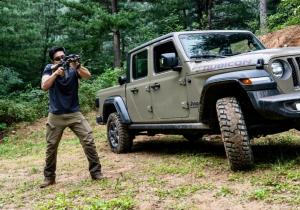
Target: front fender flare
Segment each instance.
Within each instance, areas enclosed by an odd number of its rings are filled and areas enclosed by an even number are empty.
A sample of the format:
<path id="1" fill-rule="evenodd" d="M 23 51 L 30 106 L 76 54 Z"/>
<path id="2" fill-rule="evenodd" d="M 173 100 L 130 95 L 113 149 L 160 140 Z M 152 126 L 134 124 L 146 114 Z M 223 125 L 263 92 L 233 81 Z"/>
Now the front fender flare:
<path id="1" fill-rule="evenodd" d="M 218 99 L 222 97 L 237 95 L 241 95 L 248 98 L 247 91 L 258 90 L 268 89 L 272 89 L 276 88 L 276 83 L 272 82 L 264 84 L 248 85 L 243 85 L 240 80 L 243 79 L 248 78 L 271 77 L 271 76 L 266 70 L 260 70 L 255 69 L 249 70 L 237 71 L 226 73 L 215 75 L 207 79 L 203 87 L 200 99 L 200 107 L 199 112 L 200 116 L 200 120 L 205 120 L 202 118 L 207 118 L 206 114 L 207 110 L 207 106 L 209 106 L 213 103 Z"/>

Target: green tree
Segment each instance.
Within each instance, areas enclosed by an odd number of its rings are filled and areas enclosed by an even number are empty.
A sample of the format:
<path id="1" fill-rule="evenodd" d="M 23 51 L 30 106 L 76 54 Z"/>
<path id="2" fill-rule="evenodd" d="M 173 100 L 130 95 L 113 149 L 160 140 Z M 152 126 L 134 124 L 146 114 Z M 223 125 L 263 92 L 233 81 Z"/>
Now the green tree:
<path id="1" fill-rule="evenodd" d="M 21 0 L 17 1 L 3 0 L 0 3 L 0 14 L 2 18 L 0 20 L 0 44 L 0 61 L 1 65 L 14 68 L 15 70 L 26 83 L 39 84 L 40 73 L 45 63 L 45 57 L 48 40 L 51 33 L 50 29 L 46 25 L 51 22 L 54 24 L 55 19 L 46 18 L 49 11 L 46 5 L 53 1 L 47 0 L 38 1 L 30 0 Z M 58 14 L 58 9 L 55 10 L 52 14 Z"/>
<path id="2" fill-rule="evenodd" d="M 257 5 L 258 5 L 256 0 L 251 0 L 247 1 L 241 0 L 216 0 L 213 8 L 212 28 L 215 29 L 245 29 L 254 31 L 259 28 L 259 16 L 258 9 Z"/>
<path id="3" fill-rule="evenodd" d="M 269 28 L 272 30 L 280 29 L 287 26 L 292 25 L 299 25 L 300 23 L 300 1 L 298 0 L 282 0 L 279 5 L 277 9 L 275 14 L 274 14 L 269 17 Z"/>

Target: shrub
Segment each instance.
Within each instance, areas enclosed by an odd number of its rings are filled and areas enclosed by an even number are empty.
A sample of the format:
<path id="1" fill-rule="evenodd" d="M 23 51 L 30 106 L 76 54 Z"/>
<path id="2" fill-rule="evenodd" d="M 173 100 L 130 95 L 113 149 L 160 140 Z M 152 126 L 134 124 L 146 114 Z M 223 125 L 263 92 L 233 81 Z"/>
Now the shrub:
<path id="1" fill-rule="evenodd" d="M 6 129 L 7 127 L 6 123 L 2 123 L 1 121 L 0 126 L 0 132 Z M 1 139 L 1 135 L 0 137 Z"/>
<path id="2" fill-rule="evenodd" d="M 7 67 L 0 65 L 0 98 L 1 98 L 9 94 L 9 93 L 17 90 L 20 89 L 23 84 L 23 83 L 22 79 L 19 78 L 19 74 L 11 69 Z"/>
<path id="3" fill-rule="evenodd" d="M 16 103 L 15 101 L 8 99 L 1 99 L 0 102 L 0 121 L 5 123 L 9 125 L 15 122 L 24 121 L 33 121 L 37 118 L 37 114 L 34 108 L 30 102 L 28 102 Z"/>
<path id="4" fill-rule="evenodd" d="M 97 91 L 104 88 L 110 87 L 117 84 L 117 80 L 120 75 L 124 73 L 125 72 L 121 69 L 114 69 L 108 68 L 110 69 L 106 69 L 104 73 L 92 80 L 82 80 L 80 86 L 79 94 L 81 111 L 83 112 L 87 112 L 95 109 L 95 100 Z"/>
<path id="5" fill-rule="evenodd" d="M 26 91 L 22 93 L 14 93 L 1 99 L 0 100 L 0 122 L 6 125 L 10 125 L 13 123 L 23 121 L 33 121 L 37 119 L 46 115 L 48 108 L 48 94 L 38 89 L 33 89 L 31 88 Z"/>
<path id="6" fill-rule="evenodd" d="M 30 103 L 32 107 L 35 111 L 37 115 L 38 118 L 42 117 L 47 115 L 48 111 L 48 92 L 46 92 L 40 89 L 28 88 L 28 90 L 27 91 L 20 94 L 18 98 L 17 96 L 17 101 L 21 102 L 26 102 Z"/>
<path id="7" fill-rule="evenodd" d="M 2 96 L 0 99 L 0 131 L 6 129 L 10 125 L 16 122 L 24 121 L 28 121 L 30 122 L 42 117 L 46 116 L 48 112 L 48 92 L 46 92 L 36 88 L 32 88 L 31 86 L 27 86 L 25 91 L 21 92 L 15 92 L 9 95 Z M 95 108 L 95 104 L 96 92 L 99 90 L 116 84 L 117 78 L 124 72 L 120 69 L 107 69 L 103 74 L 91 80 L 81 80 L 79 94 L 81 109 L 82 112 L 89 112 Z"/>

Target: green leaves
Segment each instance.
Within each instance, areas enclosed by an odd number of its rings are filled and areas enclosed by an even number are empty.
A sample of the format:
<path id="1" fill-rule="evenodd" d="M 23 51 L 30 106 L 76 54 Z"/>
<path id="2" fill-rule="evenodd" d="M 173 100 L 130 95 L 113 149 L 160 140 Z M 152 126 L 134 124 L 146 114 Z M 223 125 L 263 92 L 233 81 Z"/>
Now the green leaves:
<path id="1" fill-rule="evenodd" d="M 0 65 L 0 98 L 10 93 L 11 92 L 17 91 L 23 84 L 23 82 L 21 78 L 20 80 L 20 75 L 16 72 L 11 69 Z"/>
<path id="2" fill-rule="evenodd" d="M 287 26 L 300 24 L 300 2 L 297 0 L 282 0 L 277 9 L 276 13 L 270 16 L 269 19 L 269 28 L 275 30 L 280 29 Z"/>
<path id="3" fill-rule="evenodd" d="M 0 56 L 0 64 L 7 67 L 12 68 L 18 73 L 20 78 L 26 83 L 30 83 L 36 85 L 39 83 L 40 72 L 43 68 L 46 61 L 45 52 L 44 48 L 47 48 L 48 40 L 50 40 L 53 32 L 49 20 L 51 17 L 52 25 L 56 22 L 54 16 L 50 16 L 52 5 L 56 6 L 55 3 L 47 6 L 48 0 L 36 1 L 21 0 L 16 2 L 14 2 L 7 0 L 0 1 L 0 11 L 1 19 L 0 23 L 1 27 L 0 32 L 1 47 Z"/>
<path id="4" fill-rule="evenodd" d="M 80 101 L 80 105 L 81 111 L 86 112 L 92 111 L 95 107 L 95 100 L 97 91 L 98 91 L 104 88 L 110 87 L 117 84 L 117 80 L 120 75 L 124 73 L 124 71 L 120 69 L 114 69 L 108 68 L 110 69 L 106 69 L 104 73 L 93 80 L 88 81 L 81 81 L 79 93 Z"/>

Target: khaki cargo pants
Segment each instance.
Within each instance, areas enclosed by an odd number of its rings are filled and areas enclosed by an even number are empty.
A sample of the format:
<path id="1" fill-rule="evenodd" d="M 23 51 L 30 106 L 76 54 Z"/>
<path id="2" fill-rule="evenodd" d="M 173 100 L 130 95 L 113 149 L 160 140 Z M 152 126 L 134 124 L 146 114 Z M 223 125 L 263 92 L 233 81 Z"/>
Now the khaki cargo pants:
<path id="1" fill-rule="evenodd" d="M 46 165 L 44 169 L 44 173 L 45 179 L 54 180 L 56 175 L 55 172 L 56 171 L 57 153 L 58 146 L 64 130 L 68 126 L 76 135 L 79 139 L 89 163 L 89 170 L 92 178 L 100 174 L 101 174 L 101 166 L 92 134 L 92 130 L 89 124 L 83 115 L 79 111 L 74 113 L 56 115 L 51 113 L 50 112 L 48 116 L 46 135 L 47 146 L 46 153 Z"/>

